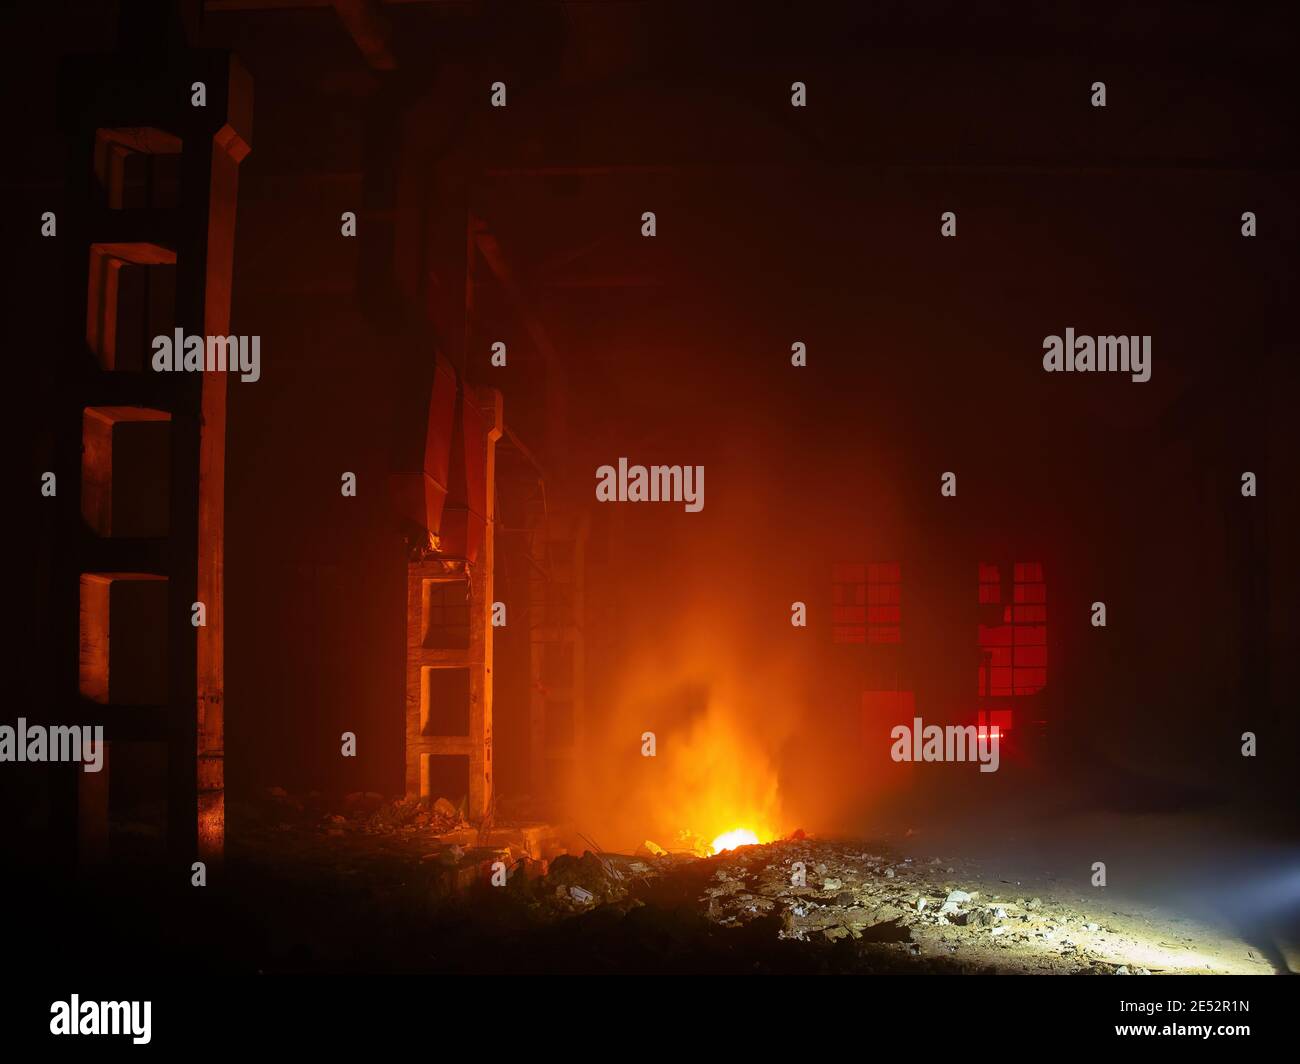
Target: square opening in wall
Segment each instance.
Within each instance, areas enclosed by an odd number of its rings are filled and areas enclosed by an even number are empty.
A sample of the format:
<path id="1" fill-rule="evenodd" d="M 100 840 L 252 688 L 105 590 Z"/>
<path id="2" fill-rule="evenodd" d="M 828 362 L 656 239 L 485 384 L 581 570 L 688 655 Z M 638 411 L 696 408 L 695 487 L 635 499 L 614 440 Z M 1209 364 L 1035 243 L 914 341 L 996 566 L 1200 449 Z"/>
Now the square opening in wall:
<path id="1" fill-rule="evenodd" d="M 420 756 L 420 796 L 435 801 L 439 798 L 445 798 L 459 807 L 467 802 L 469 791 L 470 765 L 468 757 L 463 755 L 446 755 L 424 754 Z"/>
<path id="2" fill-rule="evenodd" d="M 470 676 L 468 667 L 423 667 L 421 671 L 421 734 L 431 736 L 465 736 L 469 735 L 470 709 Z"/>
<path id="3" fill-rule="evenodd" d="M 459 578 L 450 580 L 432 579 L 423 581 L 423 621 L 422 646 L 429 649 L 468 649 L 470 642 L 470 592 L 468 579 Z"/>

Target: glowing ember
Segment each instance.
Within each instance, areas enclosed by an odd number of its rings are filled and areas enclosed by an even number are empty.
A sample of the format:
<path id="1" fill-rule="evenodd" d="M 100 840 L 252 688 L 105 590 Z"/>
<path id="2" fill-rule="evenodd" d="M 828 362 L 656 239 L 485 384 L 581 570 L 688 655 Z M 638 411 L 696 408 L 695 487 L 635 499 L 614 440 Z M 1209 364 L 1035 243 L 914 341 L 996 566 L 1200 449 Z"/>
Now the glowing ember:
<path id="1" fill-rule="evenodd" d="M 716 854 L 742 846 L 758 844 L 760 840 L 755 833 L 746 829 L 737 829 L 718 836 L 712 843 L 712 851 Z"/>

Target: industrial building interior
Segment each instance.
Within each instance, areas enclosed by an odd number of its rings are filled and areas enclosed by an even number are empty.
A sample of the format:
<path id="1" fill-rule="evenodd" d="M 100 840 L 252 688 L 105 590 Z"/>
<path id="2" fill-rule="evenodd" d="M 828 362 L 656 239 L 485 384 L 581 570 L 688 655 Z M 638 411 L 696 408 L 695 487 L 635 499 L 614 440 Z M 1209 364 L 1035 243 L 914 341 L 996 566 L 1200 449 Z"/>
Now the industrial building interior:
<path id="1" fill-rule="evenodd" d="M 18 228 L 9 333 L 13 451 L 28 457 L 17 522 L 24 551 L 9 668 L 21 693 L 0 724 L 103 726 L 105 765 L 0 764 L 6 895 L 31 918 L 13 945 L 33 970 L 76 957 L 89 971 L 192 963 L 216 972 L 1282 974 L 1300 966 L 1300 853 L 1295 812 L 1297 529 L 1295 36 L 1281 11 L 1145 1 L 1103 12 L 1082 1 L 990 14 L 943 0 L 878 5 L 448 0 L 208 0 L 59 3 L 6 10 L 14 161 L 3 178 Z M 1149 373 L 1044 373 L 1044 339 L 1066 331 L 1150 338 Z M 256 338 L 258 372 L 150 373 L 152 339 L 186 334 Z M 926 723 L 998 737 L 996 768 L 897 755 L 896 729 Z M 601 469 L 623 464 L 697 469 L 698 504 L 601 497 Z"/>

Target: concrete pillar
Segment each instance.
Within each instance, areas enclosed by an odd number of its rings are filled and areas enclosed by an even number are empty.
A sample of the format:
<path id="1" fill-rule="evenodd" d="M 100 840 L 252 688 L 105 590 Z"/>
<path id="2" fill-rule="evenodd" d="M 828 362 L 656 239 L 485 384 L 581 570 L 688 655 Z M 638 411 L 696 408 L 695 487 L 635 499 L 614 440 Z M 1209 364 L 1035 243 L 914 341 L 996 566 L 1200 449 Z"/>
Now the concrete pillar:
<path id="1" fill-rule="evenodd" d="M 454 466 L 448 478 L 450 486 L 439 529 L 430 529 L 432 546 L 419 549 L 408 563 L 406 618 L 406 792 L 428 798 L 466 799 L 466 817 L 477 822 L 491 813 L 493 788 L 492 741 L 492 625 L 494 544 L 495 446 L 503 431 L 501 396 L 496 390 L 465 387 L 460 398 L 462 416 L 452 420 Z"/>

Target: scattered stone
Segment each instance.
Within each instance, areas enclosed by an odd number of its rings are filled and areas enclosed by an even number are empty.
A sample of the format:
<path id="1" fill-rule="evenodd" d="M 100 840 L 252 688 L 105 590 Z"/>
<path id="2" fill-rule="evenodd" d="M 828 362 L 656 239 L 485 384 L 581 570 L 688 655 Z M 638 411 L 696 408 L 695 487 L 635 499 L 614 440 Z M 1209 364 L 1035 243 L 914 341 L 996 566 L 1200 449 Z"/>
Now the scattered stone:
<path id="1" fill-rule="evenodd" d="M 612 864 L 591 851 L 585 851 L 581 857 L 566 855 L 557 856 L 549 864 L 547 881 L 565 887 L 577 887 L 604 902 L 611 901 L 627 893 L 622 878 Z"/>

